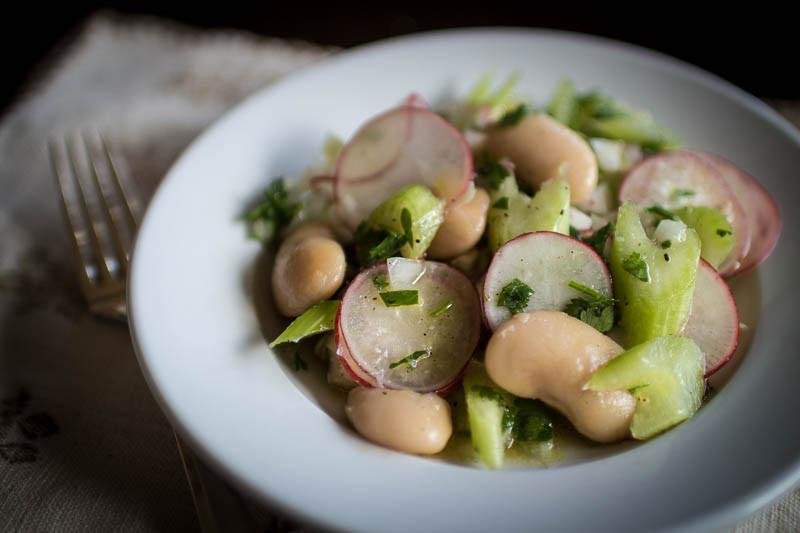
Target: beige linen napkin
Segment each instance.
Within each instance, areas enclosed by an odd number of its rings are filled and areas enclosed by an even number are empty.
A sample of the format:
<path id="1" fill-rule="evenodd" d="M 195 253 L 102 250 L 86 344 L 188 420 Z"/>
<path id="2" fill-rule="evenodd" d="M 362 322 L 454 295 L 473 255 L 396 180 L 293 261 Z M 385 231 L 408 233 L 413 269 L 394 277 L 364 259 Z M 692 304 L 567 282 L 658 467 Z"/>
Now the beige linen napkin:
<path id="1" fill-rule="evenodd" d="M 114 531 L 180 530 L 197 529 L 197 521 L 169 426 L 154 402 L 140 374 L 125 328 L 95 320 L 85 312 L 69 260 L 68 241 L 56 200 L 56 192 L 43 147 L 49 134 L 89 126 L 100 127 L 123 152 L 142 189 L 149 195 L 177 154 L 206 126 L 240 99 L 287 73 L 323 57 L 329 50 L 304 44 L 270 40 L 232 32 L 199 32 L 153 20 L 99 15 L 90 21 L 68 51 L 50 64 L 21 101 L 0 121 L 0 531 L 83 530 Z M 796 531 L 800 526 L 800 492 L 743 523 L 736 531 Z M 257 512 L 266 528 L 285 529 L 266 512 Z"/>

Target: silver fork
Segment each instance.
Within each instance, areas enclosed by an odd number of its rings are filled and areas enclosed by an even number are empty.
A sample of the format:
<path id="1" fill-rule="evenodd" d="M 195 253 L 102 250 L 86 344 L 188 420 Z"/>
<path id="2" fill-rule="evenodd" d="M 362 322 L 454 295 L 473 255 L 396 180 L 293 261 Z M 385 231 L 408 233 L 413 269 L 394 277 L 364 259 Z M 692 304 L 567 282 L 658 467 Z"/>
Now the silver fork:
<path id="1" fill-rule="evenodd" d="M 143 208 L 139 195 L 122 159 L 115 156 L 103 136 L 97 131 L 73 133 L 62 138 L 50 139 L 49 151 L 61 198 L 64 215 L 69 228 L 82 292 L 92 312 L 96 315 L 127 322 L 126 291 L 126 279 L 132 246 Z M 175 434 L 179 454 L 188 482 L 201 530 L 205 532 L 219 531 L 223 528 L 234 527 L 238 530 L 253 530 L 254 526 L 244 513 L 245 507 L 241 499 L 222 482 L 207 473 L 186 444 Z"/>

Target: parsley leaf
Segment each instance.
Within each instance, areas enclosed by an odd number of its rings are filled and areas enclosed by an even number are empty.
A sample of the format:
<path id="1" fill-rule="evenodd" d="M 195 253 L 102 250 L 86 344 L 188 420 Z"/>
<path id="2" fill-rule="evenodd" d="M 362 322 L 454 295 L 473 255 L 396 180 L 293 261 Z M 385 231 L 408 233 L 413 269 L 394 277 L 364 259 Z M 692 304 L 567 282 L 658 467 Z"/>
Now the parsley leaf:
<path id="1" fill-rule="evenodd" d="M 650 282 L 650 274 L 648 265 L 638 252 L 634 252 L 624 259 L 622 263 L 624 270 L 639 280 L 646 283 Z"/>
<path id="2" fill-rule="evenodd" d="M 517 125 L 523 118 L 528 115 L 530 111 L 527 105 L 522 103 L 507 112 L 497 121 L 496 125 L 500 127 L 509 127 Z"/>
<path id="3" fill-rule="evenodd" d="M 378 274 L 372 278 L 372 282 L 375 287 L 380 291 L 388 288 L 389 284 L 388 280 L 384 274 Z"/>
<path id="4" fill-rule="evenodd" d="M 418 350 L 390 364 L 389 366 L 390 370 L 403 365 L 406 365 L 411 368 L 416 368 L 420 361 L 431 357 L 432 353 L 428 351 L 424 350 Z"/>
<path id="5" fill-rule="evenodd" d="M 573 298 L 565 307 L 564 312 L 571 316 L 578 319 L 591 326 L 603 333 L 607 332 L 613 328 L 615 320 L 614 308 L 615 300 L 606 296 L 592 288 L 579 283 L 574 280 L 570 280 L 568 284 L 570 287 L 588 296 L 589 300 L 582 298 Z"/>
<path id="6" fill-rule="evenodd" d="M 515 398 L 514 403 L 505 413 L 512 413 L 513 418 L 512 433 L 514 440 L 524 442 L 543 442 L 551 440 L 554 435 L 553 421 L 549 411 L 541 402 L 534 400 L 523 398 Z"/>
<path id="7" fill-rule="evenodd" d="M 613 234 L 614 230 L 614 222 L 610 222 L 591 235 L 582 239 L 582 242 L 592 247 L 599 255 L 604 256 L 605 244 L 609 236 Z"/>
<path id="8" fill-rule="evenodd" d="M 503 209 L 508 209 L 509 205 L 509 198 L 507 197 L 502 197 L 492 204 L 492 208 Z"/>
<path id="9" fill-rule="evenodd" d="M 497 302 L 498 307 L 506 307 L 513 314 L 522 313 L 527 306 L 530 299 L 534 292 L 533 289 L 519 279 L 515 278 L 501 289 Z"/>
<path id="10" fill-rule="evenodd" d="M 283 178 L 276 178 L 267 187 L 264 194 L 264 200 L 245 214 L 245 220 L 250 224 L 249 237 L 268 243 L 281 229 L 289 224 L 301 209 L 301 205 L 297 202 L 292 201 L 286 188 Z"/>
<path id="11" fill-rule="evenodd" d="M 397 291 L 388 291 L 379 293 L 380 298 L 387 307 L 394 307 L 412 305 L 417 305 L 419 302 L 419 297 L 418 290 L 399 290 Z"/>
<path id="12" fill-rule="evenodd" d="M 648 212 L 654 214 L 664 219 L 674 220 L 678 220 L 678 217 L 672 212 L 659 205 L 653 205 L 645 209 Z"/>
<path id="13" fill-rule="evenodd" d="M 482 162 L 478 167 L 478 174 L 485 178 L 490 189 L 497 190 L 506 179 L 512 176 L 511 171 L 505 166 L 489 156 L 485 155 Z"/>
<path id="14" fill-rule="evenodd" d="M 447 301 L 436 309 L 431 312 L 430 316 L 435 318 L 440 316 L 444 314 L 453 307 L 454 303 L 451 301 Z"/>
<path id="15" fill-rule="evenodd" d="M 355 242 L 357 258 L 362 265 L 366 265 L 383 260 L 396 255 L 407 241 L 407 236 L 398 234 L 388 230 L 371 227 L 366 222 L 362 222 L 358 227 L 355 234 Z"/>
<path id="16" fill-rule="evenodd" d="M 569 233 L 570 237 L 575 238 L 579 238 L 579 232 L 574 226 L 570 225 L 569 228 Z"/>

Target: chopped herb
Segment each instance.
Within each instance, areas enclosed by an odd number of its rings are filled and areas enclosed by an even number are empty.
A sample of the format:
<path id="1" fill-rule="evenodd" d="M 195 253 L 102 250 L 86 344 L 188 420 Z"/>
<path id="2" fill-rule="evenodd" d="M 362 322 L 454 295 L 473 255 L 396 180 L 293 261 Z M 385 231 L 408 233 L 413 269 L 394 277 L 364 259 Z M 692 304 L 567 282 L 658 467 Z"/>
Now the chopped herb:
<path id="1" fill-rule="evenodd" d="M 589 299 L 579 298 L 572 299 L 565 307 L 564 312 L 578 319 L 604 333 L 613 328 L 615 320 L 614 308 L 615 300 L 606 296 L 592 288 L 575 281 L 571 279 L 568 284 L 570 287 L 581 292 L 589 297 Z"/>
<path id="2" fill-rule="evenodd" d="M 501 289 L 498 299 L 497 305 L 501 307 L 506 307 L 513 314 L 522 313 L 527 306 L 530 299 L 534 292 L 533 289 L 519 279 L 515 278 Z"/>
<path id="3" fill-rule="evenodd" d="M 639 385 L 631 388 L 628 391 L 630 394 L 636 396 L 639 391 L 649 386 L 648 384 L 642 384 L 644 385 Z"/>
<path id="4" fill-rule="evenodd" d="M 687 189 L 677 188 L 672 192 L 671 197 L 673 199 L 677 199 L 683 197 L 691 197 L 695 195 L 695 191 Z"/>
<path id="5" fill-rule="evenodd" d="M 719 228 L 716 230 L 716 234 L 720 237 L 724 237 L 732 234 L 732 231 L 725 229 Z"/>
<path id="6" fill-rule="evenodd" d="M 569 233 L 570 237 L 574 238 L 578 238 L 579 236 L 579 231 L 574 226 L 570 225 L 569 228 Z"/>
<path id="7" fill-rule="evenodd" d="M 295 371 L 304 371 L 308 369 L 308 366 L 304 359 L 300 356 L 299 352 L 295 352 L 293 359 L 293 366 Z"/>
<path id="8" fill-rule="evenodd" d="M 585 294 L 593 299 L 598 300 L 612 300 L 598 291 L 590 287 L 573 280 L 568 281 L 568 286 Z"/>
<path id="9" fill-rule="evenodd" d="M 610 235 L 612 235 L 614 231 L 614 222 L 610 222 L 591 235 L 582 239 L 582 242 L 594 248 L 595 251 L 602 256 L 604 253 L 606 241 Z"/>
<path id="10" fill-rule="evenodd" d="M 380 291 L 388 288 L 389 284 L 388 280 L 384 274 L 378 274 L 372 278 L 372 282 L 375 287 Z"/>
<path id="11" fill-rule="evenodd" d="M 272 181 L 265 190 L 263 201 L 246 213 L 245 219 L 250 225 L 250 237 L 268 243 L 281 229 L 289 224 L 301 209 L 301 205 L 297 202 L 292 201 L 285 186 L 283 178 L 277 178 Z"/>
<path id="12" fill-rule="evenodd" d="M 453 307 L 454 303 L 451 301 L 447 301 L 436 309 L 430 313 L 430 316 L 435 318 L 440 316 L 444 314 Z"/>
<path id="13" fill-rule="evenodd" d="M 677 220 L 678 218 L 675 214 L 661 206 L 657 205 L 653 205 L 645 209 L 648 212 L 654 214 L 662 218 L 662 219 Z"/>
<path id="14" fill-rule="evenodd" d="M 358 227 L 354 236 L 357 255 L 359 262 L 365 265 L 384 260 L 397 254 L 400 250 L 407 242 L 407 236 L 398 234 L 391 231 L 372 227 L 363 221 Z"/>
<path id="15" fill-rule="evenodd" d="M 512 176 L 511 172 L 508 168 L 486 154 L 478 168 L 478 173 L 485 178 L 490 189 L 497 190 L 506 179 Z"/>
<path id="16" fill-rule="evenodd" d="M 403 365 L 406 365 L 411 368 L 416 368 L 419 362 L 424 359 L 431 357 L 432 353 L 428 351 L 424 350 L 418 350 L 390 364 L 389 366 L 390 370 Z"/>
<path id="17" fill-rule="evenodd" d="M 508 209 L 509 205 L 509 201 L 508 197 L 502 197 L 497 200 L 497 201 L 493 203 L 492 208 L 504 209 Z"/>
<path id="18" fill-rule="evenodd" d="M 497 122 L 497 126 L 502 127 L 509 127 L 517 125 L 524 117 L 528 115 L 530 111 L 527 105 L 522 103 L 513 109 L 505 113 Z"/>
<path id="19" fill-rule="evenodd" d="M 525 442 L 543 442 L 551 440 L 554 435 L 553 423 L 551 415 L 549 411 L 540 401 L 523 398 L 515 398 L 513 404 L 504 414 L 504 420 L 508 413 L 512 413 L 513 422 L 512 429 L 513 440 Z"/>
<path id="20" fill-rule="evenodd" d="M 397 291 L 388 291 L 379 293 L 379 296 L 387 307 L 392 307 L 412 305 L 417 305 L 419 302 L 419 297 L 418 290 L 399 290 Z"/>
<path id="21" fill-rule="evenodd" d="M 650 274 L 648 265 L 638 252 L 634 252 L 624 259 L 622 263 L 624 270 L 639 280 L 646 283 L 650 282 Z"/>
<path id="22" fill-rule="evenodd" d="M 408 208 L 403 208 L 401 212 L 401 224 L 403 228 L 406 242 L 410 244 L 414 242 L 413 234 L 412 229 L 412 221 L 411 214 Z"/>
<path id="23" fill-rule="evenodd" d="M 662 250 L 663 249 L 667 249 L 671 247 L 671 242 L 670 240 L 666 240 L 661 243 Z"/>
<path id="24" fill-rule="evenodd" d="M 473 385 L 471 388 L 473 392 L 477 393 L 480 398 L 495 401 L 499 403 L 504 406 L 506 402 L 503 394 L 496 389 L 490 386 L 486 385 Z"/>

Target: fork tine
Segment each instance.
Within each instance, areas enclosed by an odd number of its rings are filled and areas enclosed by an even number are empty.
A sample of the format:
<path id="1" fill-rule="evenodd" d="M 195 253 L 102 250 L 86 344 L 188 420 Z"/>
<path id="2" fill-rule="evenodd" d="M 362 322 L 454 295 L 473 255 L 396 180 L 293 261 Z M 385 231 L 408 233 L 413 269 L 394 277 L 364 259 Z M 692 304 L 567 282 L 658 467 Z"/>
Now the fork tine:
<path id="1" fill-rule="evenodd" d="M 137 188 L 131 179 L 127 167 L 122 159 L 115 158 L 109 144 L 103 135 L 98 133 L 98 137 L 102 148 L 105 153 L 111 172 L 118 187 L 123 201 L 126 206 L 134 228 L 138 227 L 141 220 L 142 208 L 142 202 Z"/>
<path id="2" fill-rule="evenodd" d="M 70 162 L 66 144 L 63 139 L 52 138 L 49 143 L 49 153 L 56 178 L 64 212 L 70 227 L 74 251 L 80 264 L 81 280 L 85 287 L 93 285 L 99 280 L 99 269 L 91 242 L 89 222 L 80 199 L 81 194 Z"/>
<path id="3" fill-rule="evenodd" d="M 123 198 L 123 191 L 108 152 L 99 133 L 95 131 L 86 135 L 85 140 L 96 184 L 100 191 L 106 211 L 111 221 L 113 231 L 111 233 L 117 247 L 118 257 L 123 269 L 127 270 L 130 253 L 136 226 L 127 202 Z"/>
<path id="4" fill-rule="evenodd" d="M 109 229 L 108 215 L 105 211 L 90 162 L 89 153 L 81 135 L 76 132 L 66 143 L 68 157 L 81 194 L 80 199 L 88 218 L 92 240 L 100 268 L 101 278 L 120 279 L 120 266 Z"/>

